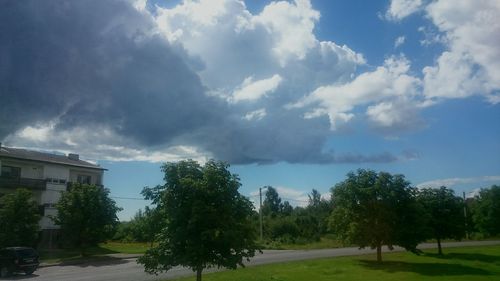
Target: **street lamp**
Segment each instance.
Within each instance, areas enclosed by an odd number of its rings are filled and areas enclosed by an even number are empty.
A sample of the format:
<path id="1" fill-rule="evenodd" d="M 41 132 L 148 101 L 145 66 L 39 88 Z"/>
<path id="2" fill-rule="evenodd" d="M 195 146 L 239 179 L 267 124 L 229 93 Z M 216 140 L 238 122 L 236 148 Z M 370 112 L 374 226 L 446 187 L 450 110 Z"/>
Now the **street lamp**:
<path id="1" fill-rule="evenodd" d="M 267 189 L 268 187 L 269 186 L 265 186 L 260 188 L 259 189 L 259 193 L 260 203 L 259 207 L 260 225 L 260 239 L 262 242 L 263 238 L 263 228 L 262 211 L 262 189 Z"/>

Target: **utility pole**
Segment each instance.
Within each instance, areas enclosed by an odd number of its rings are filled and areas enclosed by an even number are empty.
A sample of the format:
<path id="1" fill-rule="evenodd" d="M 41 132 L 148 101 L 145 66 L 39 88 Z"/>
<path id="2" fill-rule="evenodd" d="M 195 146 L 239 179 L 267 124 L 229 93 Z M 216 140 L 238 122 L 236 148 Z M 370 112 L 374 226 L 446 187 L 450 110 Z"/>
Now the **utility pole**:
<path id="1" fill-rule="evenodd" d="M 259 189 L 259 195 L 260 201 L 259 208 L 260 226 L 260 239 L 262 242 L 263 238 L 263 226 L 262 209 L 262 189 L 266 189 L 269 187 L 265 186 L 260 188 Z"/>
<path id="2" fill-rule="evenodd" d="M 465 229 L 466 239 L 469 239 L 469 236 L 467 226 L 467 212 L 466 199 L 466 195 L 464 190 L 463 194 L 464 210 L 464 223 Z"/>

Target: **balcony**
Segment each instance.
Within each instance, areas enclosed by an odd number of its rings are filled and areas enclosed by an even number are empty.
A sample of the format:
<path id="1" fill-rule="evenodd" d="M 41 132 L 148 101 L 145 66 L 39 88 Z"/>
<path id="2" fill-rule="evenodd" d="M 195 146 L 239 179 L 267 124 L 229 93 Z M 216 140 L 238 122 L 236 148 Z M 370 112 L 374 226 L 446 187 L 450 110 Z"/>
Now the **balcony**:
<path id="1" fill-rule="evenodd" d="M 46 188 L 46 180 L 44 179 L 19 178 L 5 177 L 0 177 L 0 188 L 24 188 L 38 190 L 45 190 Z"/>

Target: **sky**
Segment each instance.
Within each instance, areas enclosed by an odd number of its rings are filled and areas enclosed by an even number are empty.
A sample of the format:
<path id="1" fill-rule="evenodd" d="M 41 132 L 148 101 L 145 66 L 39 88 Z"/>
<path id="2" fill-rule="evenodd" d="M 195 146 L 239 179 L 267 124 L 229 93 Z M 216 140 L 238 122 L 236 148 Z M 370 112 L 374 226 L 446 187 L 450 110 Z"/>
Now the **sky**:
<path id="1" fill-rule="evenodd" d="M 331 187 L 343 180 L 348 172 L 361 168 L 403 174 L 416 187 L 448 186 L 458 193 L 474 194 L 478 190 L 500 182 L 500 0 L 388 0 L 372 1 L 304 0 L 286 1 L 196 0 L 174 1 L 166 0 L 6 1 L 0 10 L 0 141 L 7 146 L 62 153 L 75 153 L 106 168 L 104 183 L 123 210 L 119 214 L 120 220 L 127 220 L 149 203 L 139 195 L 143 187 L 162 184 L 161 163 L 190 159 L 203 162 L 211 158 L 228 162 L 241 179 L 241 193 L 257 201 L 259 186 L 272 185 L 284 199 L 296 206 L 307 204 L 307 195 L 314 187 L 328 199 Z"/>

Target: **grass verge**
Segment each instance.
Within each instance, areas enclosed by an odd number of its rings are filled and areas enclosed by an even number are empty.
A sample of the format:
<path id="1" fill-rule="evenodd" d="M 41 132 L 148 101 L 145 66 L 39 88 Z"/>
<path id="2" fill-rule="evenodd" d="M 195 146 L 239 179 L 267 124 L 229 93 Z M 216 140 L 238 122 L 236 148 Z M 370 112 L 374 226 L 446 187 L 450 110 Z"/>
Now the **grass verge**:
<path id="1" fill-rule="evenodd" d="M 383 254 L 384 261 L 380 264 L 375 261 L 374 255 L 369 255 L 323 259 L 258 266 L 223 272 L 204 274 L 203 280 L 208 281 L 300 281 L 304 280 L 327 281 L 345 281 L 364 280 L 397 281 L 401 280 L 408 281 L 432 280 L 447 281 L 465 281 L 500 280 L 500 246 L 447 248 L 443 256 L 436 255 L 434 250 L 426 250 L 423 255 L 418 256 L 405 252 Z M 193 277 L 175 280 L 183 281 L 196 280 Z"/>
<path id="2" fill-rule="evenodd" d="M 66 249 L 44 250 L 39 250 L 41 262 L 48 264 L 61 263 L 68 263 L 87 260 L 92 259 L 97 259 L 101 258 L 106 255 L 111 254 L 116 254 L 120 253 L 129 254 L 141 254 L 145 252 L 150 247 L 149 243 L 132 243 L 110 242 L 100 244 L 96 247 L 91 247 L 86 250 L 87 256 L 82 257 L 77 249 Z"/>

